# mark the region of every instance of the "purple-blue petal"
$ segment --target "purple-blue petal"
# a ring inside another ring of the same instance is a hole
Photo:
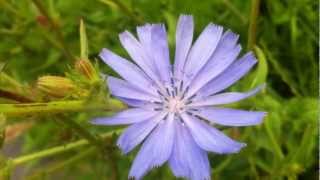
[[[186,83],[186,85],[189,84],[191,80],[195,77],[202,67],[207,63],[217,46],[219,41],[220,41],[222,35],[223,29],[221,26],[218,26],[213,24],[209,24],[203,31],[195,42],[190,51],[183,71],[184,71],[184,79]]]
[[[129,177],[133,177],[136,179],[141,179],[145,173],[153,168],[163,165],[169,158],[171,154],[173,146],[174,140],[174,124],[173,114],[169,114],[166,120],[160,122],[153,132],[150,135],[143,144],[141,148],[134,161],[129,173]]]
[[[116,125],[129,124],[141,122],[153,117],[157,114],[157,112],[150,110],[139,108],[132,108],[123,111],[111,117],[107,117],[97,118],[91,121],[92,124],[101,125]]]
[[[149,93],[145,90],[141,90],[141,89],[134,86],[123,80],[110,76],[107,79],[109,89],[112,95],[125,98],[140,100],[147,101],[158,101],[159,99],[159,97]]]
[[[187,115],[188,114],[182,114],[181,116],[188,127],[195,141],[202,149],[220,154],[235,153],[239,152],[245,145],[244,143],[240,143],[235,141],[228,137],[218,130],[213,127],[210,126],[196,117]]]
[[[134,124],[128,127],[121,135],[118,139],[117,144],[119,146],[123,153],[125,153],[125,154],[129,152],[135,147],[143,141],[157,125],[161,119],[162,120],[165,117],[166,113],[161,113],[153,117],[139,123]]]
[[[151,79],[155,81],[159,81],[158,77],[155,72],[157,72],[153,69],[153,65],[152,62],[149,57],[146,50],[141,44],[132,34],[127,31],[125,31],[119,35],[120,41],[123,46],[127,51],[134,62],[148,75]]]
[[[265,112],[251,111],[238,110],[226,108],[209,107],[205,107],[203,108],[198,108],[198,111],[195,112],[195,114],[213,123],[216,123],[221,125],[230,126],[248,126],[260,124],[266,114]]]
[[[171,169],[176,177],[182,177],[193,180],[210,180],[210,165],[208,160],[207,153],[198,146],[194,140],[186,126],[177,120],[175,123],[175,130],[176,132],[175,137],[175,141],[173,150],[169,160],[169,165]]]
[[[157,67],[158,72],[163,83],[164,82],[169,83],[170,81],[170,75],[172,74],[170,61],[168,44],[166,30],[164,25],[162,24],[156,24],[152,26],[151,33],[151,49],[155,64]]]
[[[154,89],[154,84],[150,78],[146,76],[144,72],[134,64],[123,58],[117,55],[109,50],[104,48],[99,55],[103,61],[107,64],[114,70],[122,77],[126,80],[133,85],[145,90],[156,95],[157,94],[155,88]]]
[[[175,51],[174,72],[174,77],[181,80],[182,76],[183,68],[184,66],[192,43],[193,37],[194,26],[193,17],[189,15],[181,15],[179,18],[177,25],[176,36],[176,47]]]
[[[227,88],[236,82],[241,78],[255,65],[257,61],[252,52],[249,52],[229,66],[227,69],[218,76],[210,81],[205,86],[200,89],[198,93],[202,96],[205,97],[214,94],[223,90]]]
[[[149,102],[146,101],[133,99],[120,97],[117,97],[115,98],[119,99],[124,103],[131,107],[142,107],[148,104]]]
[[[224,71],[237,57],[241,50],[241,46],[240,45],[236,45],[238,39],[238,35],[230,31],[226,31],[223,35],[216,49],[213,53],[206,65],[204,66],[196,76],[192,82],[190,86],[190,88],[186,96],[187,97],[194,95],[197,91],[211,80]]]
[[[230,92],[217,94],[207,97],[203,97],[194,101],[194,102],[189,105],[191,106],[205,106],[218,105],[227,104],[239,101],[243,99],[245,99],[256,94],[257,93],[262,89],[266,86],[265,85],[261,85],[256,88],[250,91],[244,93],[236,92]]]

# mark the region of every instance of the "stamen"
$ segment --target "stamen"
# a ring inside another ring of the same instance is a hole
[[[175,92],[173,91],[171,91],[173,97],[175,97]]]
[[[160,96],[164,96],[158,89],[157,92]]]
[[[174,86],[174,79],[172,77],[170,78],[172,86]]]
[[[162,103],[164,102],[153,101],[152,103],[160,105],[164,104]]]
[[[168,116],[168,113],[167,115],[161,120],[166,120]]]
[[[181,99],[183,99],[184,98],[186,93],[187,93],[189,89],[189,85],[183,93]]]
[[[186,94],[188,92],[190,87],[188,86],[187,85],[185,92]]]
[[[188,101],[184,104],[187,105],[188,105],[192,103],[194,101],[190,100],[186,100]]]
[[[169,96],[171,96],[170,92],[168,88],[166,88],[166,91]]]
[[[191,116],[193,116],[193,113],[187,111],[186,113]]]
[[[179,91],[182,91],[183,85],[183,81],[180,81],[179,87]]]
[[[193,99],[196,95],[195,93],[194,95],[193,95],[187,99],[189,100]]]

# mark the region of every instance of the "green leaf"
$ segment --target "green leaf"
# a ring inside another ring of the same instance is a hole
[[[268,66],[265,55],[264,54],[262,50],[257,46],[255,46],[254,49],[256,53],[258,61],[258,68],[257,68],[255,73],[255,77],[252,82],[250,87],[252,88],[265,82],[266,82],[266,80],[268,72]]]

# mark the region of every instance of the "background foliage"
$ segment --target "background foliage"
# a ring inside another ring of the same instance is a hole
[[[204,0],[200,1],[188,0],[161,0],[157,1],[137,0],[85,0],[81,1],[71,0],[0,0],[0,90],[24,97],[31,101],[40,102],[78,100],[86,100],[88,105],[108,99],[106,89],[101,81],[92,83],[74,70],[74,63],[80,57],[79,36],[80,18],[85,23],[89,53],[89,58],[99,72],[116,75],[109,68],[98,60],[97,55],[102,47],[107,47],[123,56],[128,57],[118,41],[118,34],[125,30],[135,31],[135,27],[146,22],[165,22],[169,31],[170,49],[174,50],[174,35],[177,18],[182,13],[193,14],[196,25],[196,36],[210,22],[222,25],[240,34],[240,40],[244,50],[248,47],[253,47],[251,43],[256,45],[254,49],[259,60],[259,65],[244,79],[230,89],[244,91],[257,84],[267,82],[267,89],[257,96],[231,106],[252,109],[264,110],[269,113],[263,124],[255,127],[235,128],[224,128],[225,132],[234,138],[245,142],[249,145],[238,154],[221,156],[213,154],[209,155],[212,168],[212,178],[217,179],[230,179],[236,177],[240,179],[316,179],[318,175],[318,133],[317,128],[318,92],[318,1],[310,0],[262,0],[258,8],[259,14],[256,20],[251,12],[255,1],[233,0]],[[95,111],[55,113],[38,113],[16,116],[3,115],[0,108],[2,153],[1,170],[3,177],[15,179],[54,179],[58,178],[69,179],[126,179],[135,152],[124,157],[115,146],[116,134],[95,143],[108,145],[107,150],[100,151],[96,146],[90,135],[112,131],[116,127],[96,127],[89,124],[90,118],[100,115],[107,115],[111,112]],[[56,99],[47,94],[38,91],[36,82],[38,78],[45,75],[66,76],[76,84],[79,95],[70,94]],[[83,138],[89,139],[91,144],[48,157],[29,160],[18,166],[11,165],[17,163],[14,158],[72,142]],[[174,179],[168,167],[164,166],[149,173],[144,179]],[[0,93],[0,103],[20,103],[15,101]],[[250,30],[250,23],[256,23],[257,27]],[[84,50],[86,45],[85,38],[82,44]],[[82,39],[85,34],[82,28]]]

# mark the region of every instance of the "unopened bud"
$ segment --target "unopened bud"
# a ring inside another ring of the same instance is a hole
[[[55,97],[64,97],[74,92],[76,88],[75,84],[69,79],[64,77],[56,76],[42,76],[44,77],[40,77],[37,82],[37,88],[43,92]]]
[[[95,80],[97,78],[97,74],[92,64],[89,60],[79,59],[81,60],[76,61],[75,65],[75,69],[80,73],[84,75],[86,77],[91,80]]]

